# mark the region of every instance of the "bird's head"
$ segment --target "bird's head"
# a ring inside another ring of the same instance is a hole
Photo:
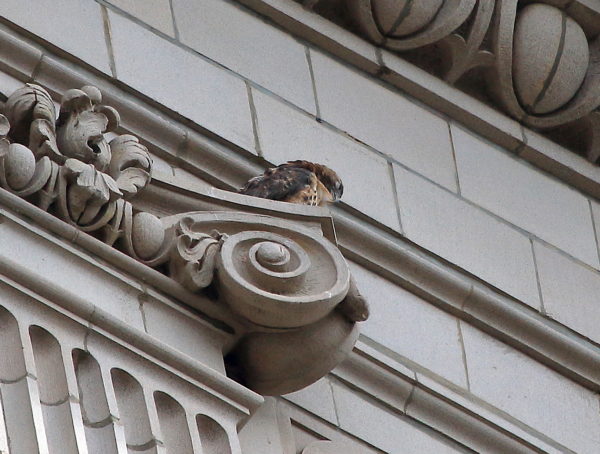
[[[335,202],[342,198],[344,187],[341,179],[337,173],[325,165],[302,160],[288,161],[285,166],[306,168],[315,174],[318,179],[331,195],[331,200],[327,200],[330,202]]]
[[[333,202],[338,201],[342,197],[344,188],[341,180],[337,173],[331,169],[323,165],[315,164],[315,173],[317,177],[326,188],[331,194],[333,198]]]

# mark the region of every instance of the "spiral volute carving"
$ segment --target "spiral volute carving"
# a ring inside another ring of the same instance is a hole
[[[231,236],[225,241],[220,253],[219,270],[219,283],[221,291],[234,310],[256,324],[271,327],[293,327],[302,326],[316,321],[328,314],[346,295],[348,288],[349,274],[343,259],[337,250],[325,241],[295,233],[296,238],[292,239],[273,232],[257,231],[244,231]]]

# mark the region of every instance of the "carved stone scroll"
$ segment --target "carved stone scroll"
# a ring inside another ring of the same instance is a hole
[[[171,276],[192,290],[200,288],[196,282],[204,282],[207,271],[206,263],[215,263],[218,278],[216,283],[220,296],[238,314],[256,326],[272,328],[290,328],[304,326],[322,319],[347,295],[350,285],[350,277],[347,265],[339,250],[328,241],[310,230],[276,218],[238,213],[210,212],[197,212],[173,216],[162,219],[167,231],[176,232],[175,260],[171,260]],[[214,252],[218,247],[219,253]]]
[[[356,321],[365,320],[368,315],[368,307],[352,282],[346,262],[337,248],[312,230],[295,225],[289,221],[266,216],[231,212],[196,212],[166,217],[162,221],[168,236],[176,238],[169,264],[171,277],[193,291],[213,285],[222,303],[228,305],[246,327],[246,333],[228,356],[246,386],[264,395],[279,395],[300,389],[314,382],[331,370],[349,354],[355,344],[359,331]]]

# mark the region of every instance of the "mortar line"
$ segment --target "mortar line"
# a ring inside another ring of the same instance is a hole
[[[459,175],[458,170],[458,163],[456,158],[456,154],[454,141],[452,131],[451,123],[447,122],[448,127],[448,131],[450,142],[453,161],[454,165],[455,175],[455,179],[457,187],[457,195],[462,197],[461,190]]]
[[[308,46],[305,46],[305,54],[308,65],[309,72],[311,80],[315,106],[316,112],[316,120],[320,120],[321,116],[320,107],[318,99],[318,95],[317,91],[316,82],[312,60],[310,49]]]
[[[177,24],[174,7],[173,6],[173,0],[169,0],[169,6],[171,14],[173,28],[174,34],[175,39],[180,42],[180,35]]]
[[[259,136],[258,125],[258,118],[255,104],[252,91],[252,88],[249,81],[245,81],[245,86],[246,84],[249,106],[251,115],[252,125],[254,140],[254,145],[257,155],[264,158],[261,148]]]
[[[340,418],[339,418],[337,405],[336,398],[334,390],[333,385],[330,379],[326,375],[327,382],[331,393],[334,411],[336,420],[336,424],[339,426],[340,422]]]
[[[546,312],[541,285],[540,277],[538,267],[537,258],[535,252],[534,243],[532,238],[529,238],[531,246],[531,250],[533,259],[534,268],[536,280],[538,292],[540,303],[540,313],[547,316]]]
[[[399,230],[398,230],[401,235],[405,235],[404,229],[403,227],[401,214],[400,207],[399,198],[395,176],[395,173],[393,167],[393,163],[389,161],[387,163],[388,167],[388,171],[390,176],[396,212],[399,225]]]
[[[146,316],[144,310],[144,306],[146,298],[148,295],[144,291],[138,295],[139,310],[141,315],[144,330],[148,334],[148,330]]]
[[[588,202],[592,224],[594,236],[597,250],[599,259],[600,261],[600,242],[598,238],[600,234],[600,231],[598,231],[598,227],[596,224],[594,215],[594,211],[592,205],[591,199],[588,199]]]
[[[457,316],[456,320],[458,332],[459,342],[460,343],[464,369],[466,381],[467,389],[470,393],[471,389],[470,386],[470,382],[468,370],[466,350],[464,343],[464,338],[462,333],[462,329],[460,320]]]
[[[105,41],[109,58],[109,65],[113,78],[117,78],[116,64],[115,61],[114,50],[112,44],[112,38],[111,33],[110,20],[107,9],[105,5],[100,5],[103,20]]]

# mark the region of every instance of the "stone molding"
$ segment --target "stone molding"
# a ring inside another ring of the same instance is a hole
[[[572,147],[583,146],[587,160],[597,163],[600,153],[594,138],[597,134],[600,99],[600,79],[597,74],[600,54],[600,42],[594,21],[600,21],[600,11],[570,2],[557,5],[554,1],[531,2],[514,0],[458,0],[417,2],[378,0],[352,0],[343,6],[326,8],[336,2],[324,0],[316,4],[315,9],[329,11],[328,16],[339,23],[343,13],[350,16],[350,26],[355,26],[363,36],[378,46],[398,53],[413,52],[406,57],[435,75],[440,75],[448,84],[460,86],[469,72],[487,77],[487,84],[476,89],[486,93],[471,92],[480,99],[493,98],[494,105],[524,125],[538,129],[549,129],[567,125],[570,129],[578,127],[587,137],[587,143],[577,144],[573,137],[563,137]],[[476,79],[472,78],[467,81],[470,91],[476,84]]]
[[[441,308],[462,318],[574,380],[592,389],[599,389],[600,352],[597,346],[555,322],[546,318],[467,273],[424,251],[389,230],[357,216],[341,207],[333,207],[331,214],[335,221],[338,244],[347,257],[408,289]],[[214,209],[216,199],[227,209],[267,214],[277,212],[279,217],[318,226],[327,236],[333,238],[333,230],[323,209],[307,210],[303,207],[291,205],[284,213],[279,204],[259,199],[251,200],[224,190],[239,187],[245,180],[265,169],[240,155],[230,152],[231,148],[172,119],[173,113],[164,113],[87,71],[41,52],[21,38],[0,28],[0,40],[9,47],[11,59],[2,62],[2,67],[22,80],[28,80],[31,66],[37,66],[36,79],[57,98],[71,87],[91,82],[101,88],[105,101],[120,111],[122,130],[142,137],[153,153],[176,162],[216,187],[206,190],[187,191],[156,180],[146,191],[152,193],[166,191],[177,211],[193,211],[203,208]],[[196,307],[219,324],[235,326],[237,321],[228,316],[228,311],[195,296],[165,276],[84,235],[78,235],[75,230],[9,194],[0,192],[2,203],[18,203],[15,208],[40,222],[70,241],[74,238],[77,243],[120,268],[131,272],[191,306]],[[375,73],[377,62],[373,51],[372,60],[365,42],[294,3],[271,0],[253,0],[253,4],[262,13],[276,19],[303,36],[322,39],[326,48],[333,50],[362,66],[373,63],[369,68]],[[600,193],[600,180],[588,162],[580,166],[579,158],[563,149],[558,149],[551,155],[540,137],[531,132],[531,137],[538,137],[522,151],[541,157],[538,163],[548,158],[564,164],[558,171],[562,178],[591,194]],[[479,102],[472,117],[477,119],[475,129],[483,133],[492,128],[497,134],[510,120]],[[441,91],[434,95],[441,103],[453,102],[466,112],[475,100],[452,88],[450,102],[444,98]],[[423,84],[436,86],[444,83],[422,71],[410,75],[412,86],[423,90]],[[472,286],[477,289],[478,300],[484,313],[462,309],[462,303]],[[511,139],[513,148],[518,146],[519,125],[505,129],[500,142]],[[190,146],[196,153],[182,159],[173,151]],[[522,326],[530,327],[532,331],[523,330]],[[552,164],[552,170],[556,171],[558,165]]]
[[[473,277],[456,269],[441,259],[432,257],[418,248],[407,243],[401,243],[384,231],[376,232],[362,222],[342,213],[336,213],[335,218],[340,248],[347,257],[385,277],[448,312],[453,314],[554,369],[564,375],[593,390],[600,391],[600,349],[597,345],[574,334],[556,322],[547,318],[511,297]]]
[[[308,9],[291,0],[237,0],[246,6],[317,47],[391,85],[426,105],[460,123],[489,140],[517,154],[521,157],[571,185],[595,197],[600,197],[599,177],[596,167],[589,163],[597,161],[598,142],[597,110],[565,128],[559,127],[547,137],[535,131],[538,126],[530,126],[505,114],[491,103],[487,94],[481,100],[459,88],[460,84],[450,85],[444,79],[408,61],[405,53],[398,54],[367,41],[346,27],[342,27],[338,18],[342,2],[336,0],[304,3],[308,5],[322,5],[315,9]],[[585,21],[585,28],[599,32],[593,20],[586,20],[586,14],[599,15],[600,10],[576,1],[572,8],[582,12],[577,15],[577,20]],[[460,57],[470,59],[476,56],[466,53]],[[556,140],[559,135],[565,140],[564,146]],[[579,149],[578,153],[568,150],[573,147]],[[470,78],[467,84],[471,92],[472,84]],[[449,6],[460,3],[448,1]],[[486,56],[481,63],[490,62]],[[579,143],[573,146],[573,137]],[[589,155],[589,160],[579,154]]]
[[[530,428],[524,428],[521,423],[473,398],[455,392],[450,388],[406,367],[386,357],[359,339],[353,352],[345,362],[332,371],[331,375],[335,379],[360,391],[392,411],[397,412],[417,421],[477,452],[500,453],[566,452],[567,448],[551,440],[546,436]]]

